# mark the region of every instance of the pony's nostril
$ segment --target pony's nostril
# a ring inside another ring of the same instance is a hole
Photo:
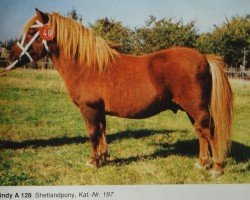
[[[19,47],[18,49],[17,45],[14,45],[9,53],[9,60],[12,61],[16,60],[19,56],[20,52]]]
[[[14,61],[16,58],[16,57],[13,52],[10,52],[9,55],[9,59],[10,61]]]
[[[8,58],[11,62],[13,59],[13,54],[14,53],[10,52]]]

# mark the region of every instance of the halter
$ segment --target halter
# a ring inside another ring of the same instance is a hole
[[[18,59],[17,59],[10,65],[3,70],[8,71],[14,68],[15,66],[24,54],[29,58],[30,62],[33,62],[33,60],[31,56],[28,51],[29,48],[36,39],[38,38],[39,34],[39,29],[32,38],[26,45],[27,46],[23,46],[25,38],[26,38],[26,33],[24,33],[22,38],[21,41],[22,42],[17,42],[18,47],[22,50],[21,54],[20,54]],[[36,24],[32,25],[30,28],[40,28],[44,26],[44,24],[37,20],[36,19]],[[47,44],[47,41],[43,39],[42,42],[45,48],[48,53],[50,52],[49,48]]]

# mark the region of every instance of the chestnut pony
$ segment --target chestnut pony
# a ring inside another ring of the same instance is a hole
[[[88,164],[98,166],[108,158],[108,147],[106,139],[106,115],[135,119],[140,119],[152,116],[168,109],[174,112],[181,110],[185,111],[193,124],[199,139],[199,157],[196,167],[205,167],[213,163],[212,175],[216,176],[223,171],[223,162],[230,146],[230,141],[232,118],[232,92],[227,78],[223,70],[223,62],[217,57],[204,55],[193,49],[188,48],[176,47],[141,56],[125,55],[114,50],[108,43],[74,20],[66,18],[56,13],[49,14],[36,10],[36,15],[28,21],[24,27],[25,37],[22,42],[23,45],[30,45],[25,53],[21,52],[20,45],[15,45],[10,54],[11,61],[17,59],[14,67],[22,66],[29,61],[27,54],[35,61],[44,57],[48,52],[56,69],[64,81],[68,92],[72,100],[80,110],[84,119],[92,146],[92,155]],[[44,44],[44,40],[39,35],[32,39],[40,29],[39,26],[48,25],[55,36]],[[211,149],[212,159],[210,155],[209,145]]]

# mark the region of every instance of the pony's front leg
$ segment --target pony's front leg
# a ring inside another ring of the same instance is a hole
[[[89,136],[92,147],[92,151],[90,161],[87,162],[87,165],[92,166],[96,166],[96,167],[100,166],[102,159],[106,160],[108,154],[106,138],[105,129],[106,128],[105,115],[100,110],[87,107],[81,107],[80,109],[87,127],[88,136]]]
[[[106,136],[106,121],[105,114],[103,114],[101,119],[100,122],[100,128],[101,134],[99,146],[99,155],[101,155],[101,159],[104,161],[106,161],[109,156],[108,147]]]

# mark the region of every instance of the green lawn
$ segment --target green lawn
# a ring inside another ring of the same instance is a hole
[[[179,111],[176,115],[168,111],[144,120],[131,120],[112,117],[107,117],[107,137],[111,156],[109,162],[104,166],[98,169],[86,167],[85,164],[89,157],[90,145],[86,136],[86,129],[78,109],[70,100],[64,88],[64,84],[56,71],[15,70],[8,75],[0,78],[0,185],[71,185],[114,184],[169,184],[204,183],[250,183],[250,82],[235,80],[231,81],[233,87],[235,103],[233,133],[233,143],[231,152],[226,161],[225,174],[216,179],[212,179],[208,170],[198,170],[193,167],[198,155],[198,142],[194,130],[185,113]]]

